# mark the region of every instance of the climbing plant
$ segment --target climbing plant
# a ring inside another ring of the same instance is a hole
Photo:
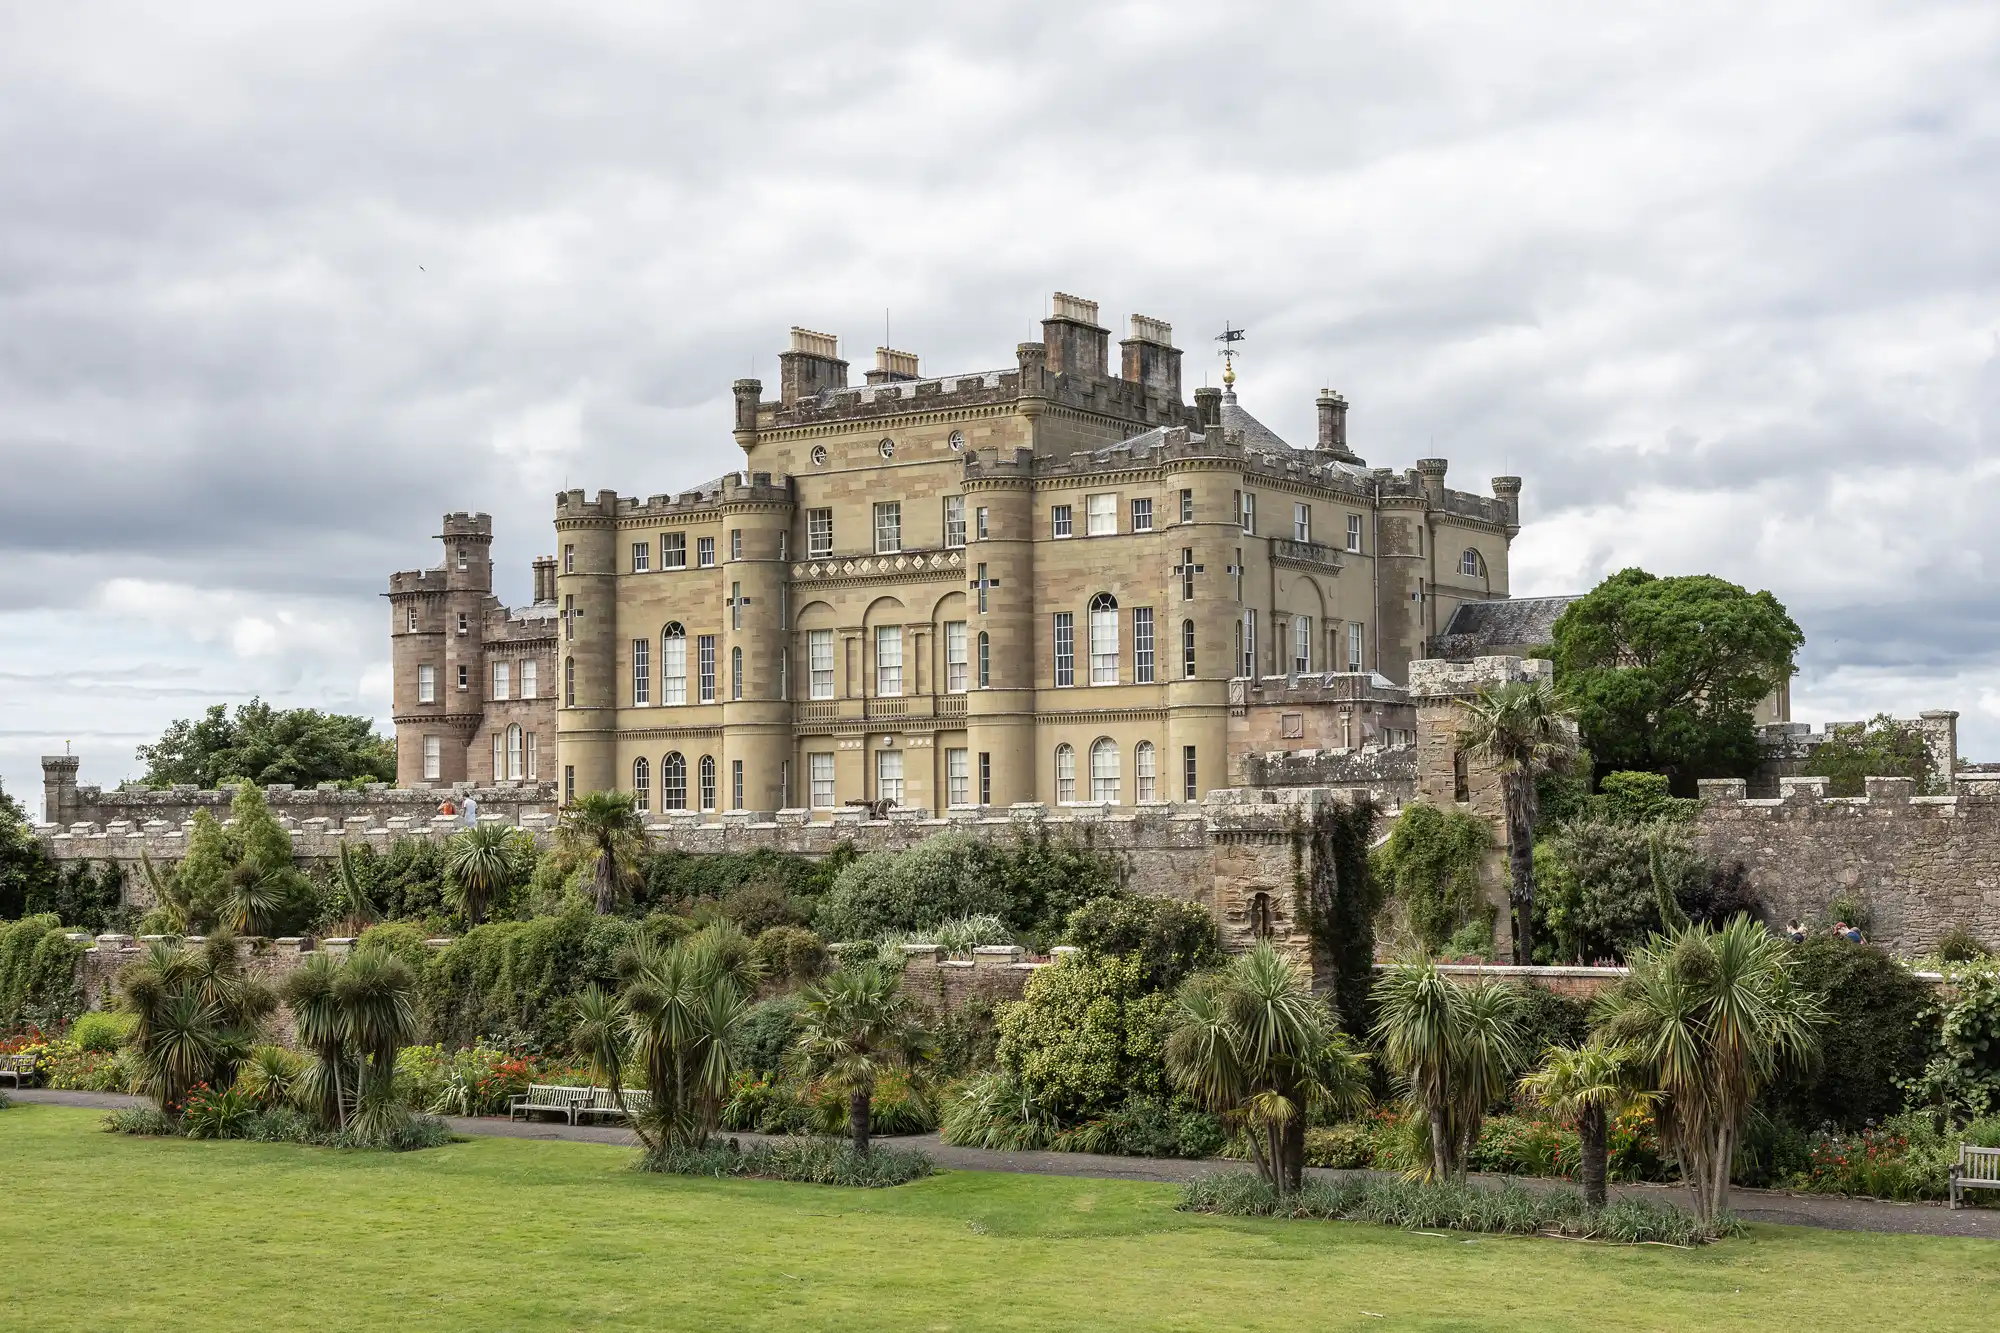
[[[1372,800],[1360,795],[1350,803],[1324,802],[1314,807],[1293,835],[1303,846],[1301,917],[1311,938],[1315,980],[1333,999],[1341,1030],[1359,1039],[1368,1032],[1372,1018],[1370,993],[1373,982],[1374,922],[1383,898],[1370,863],[1369,848],[1377,815]]]

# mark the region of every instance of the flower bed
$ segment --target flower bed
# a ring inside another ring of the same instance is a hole
[[[440,1046],[409,1046],[397,1053],[397,1085],[403,1101],[412,1109],[442,1115],[472,1116],[506,1114],[510,1098],[525,1093],[530,1084],[564,1084],[584,1086],[592,1082],[588,1072],[572,1062],[482,1044],[453,1050]]]
[[[1944,1199],[1948,1194],[1950,1168],[1957,1162],[1961,1143],[2000,1148],[2000,1118],[1986,1118],[1960,1128],[1940,1130],[1928,1114],[1908,1113],[1852,1134],[1820,1133],[1812,1136],[1807,1170],[1782,1184],[1796,1189],[1907,1201]]]

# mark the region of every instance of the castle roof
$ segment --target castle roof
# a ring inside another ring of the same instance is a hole
[[[1565,595],[1462,603],[1435,641],[1434,654],[1448,661],[1465,661],[1484,656],[1516,655],[1521,649],[1543,646],[1552,641],[1553,623],[1579,595]]]

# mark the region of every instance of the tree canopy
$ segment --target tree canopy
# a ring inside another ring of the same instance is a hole
[[[1600,768],[1663,772],[1687,782],[1699,776],[1747,775],[1758,761],[1752,712],[1759,701],[1788,681],[1804,634],[1768,590],[1754,593],[1714,576],[1659,577],[1632,567],[1612,576],[1568,607],[1553,625],[1553,655],[1562,691],[1574,709],[1585,740]]]
[[[154,744],[137,747],[137,757],[149,766],[142,780],[153,787],[192,784],[210,790],[240,779],[259,785],[284,784],[307,787],[330,781],[394,781],[396,773],[395,741],[375,735],[371,719],[304,708],[279,710],[255,697],[230,713],[227,705],[212,705],[199,720],[177,719]]]

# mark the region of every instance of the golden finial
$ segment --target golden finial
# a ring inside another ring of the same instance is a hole
[[[1233,367],[1233,356],[1238,353],[1234,345],[1245,337],[1245,331],[1239,328],[1232,328],[1226,320],[1224,334],[1218,335],[1217,340],[1223,342],[1224,346],[1220,354],[1225,358],[1225,369],[1223,380],[1225,389],[1233,389],[1235,378]]]

